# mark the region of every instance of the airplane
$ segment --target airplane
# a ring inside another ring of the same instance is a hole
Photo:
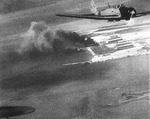
[[[108,108],[113,108],[121,106],[132,102],[143,100],[149,100],[150,97],[149,96],[150,92],[146,91],[147,92],[142,92],[132,93],[126,94],[128,93],[123,93],[122,96],[126,98],[122,99],[120,99],[111,103],[109,103],[105,105],[101,105],[101,108],[105,108],[103,109]]]
[[[117,101],[115,101],[112,103],[105,105],[105,108],[112,108],[127,104],[131,102],[142,100],[149,100],[150,97],[149,96],[150,92],[149,91],[145,91],[143,92],[129,93],[123,93],[122,96],[123,97],[125,98]]]
[[[128,93],[123,93],[122,95],[125,99],[121,101],[119,101],[119,104],[122,104],[134,101],[136,101],[144,99],[148,99],[149,101],[149,98],[150,94],[149,96],[150,92],[148,91],[143,91],[145,92],[141,92],[131,93],[132,92]]]
[[[9,117],[19,116],[29,114],[35,112],[35,108],[28,106],[0,106],[0,118],[4,118],[9,119]]]
[[[136,9],[132,7],[127,7],[123,4],[111,7],[108,2],[108,8],[102,10],[98,10],[98,9],[95,3],[94,4],[94,0],[91,0],[91,14],[56,14],[56,16],[63,17],[81,18],[88,19],[104,20],[113,21],[128,20],[129,20],[134,17],[139,17],[143,16],[148,15],[150,14],[150,11],[147,12],[137,13]]]

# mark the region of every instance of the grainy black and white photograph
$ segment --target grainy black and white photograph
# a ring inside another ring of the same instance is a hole
[[[0,119],[150,119],[150,88],[150,37],[150,0],[0,0]]]

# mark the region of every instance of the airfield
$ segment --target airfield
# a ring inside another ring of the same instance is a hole
[[[140,97],[134,100],[124,100],[122,94],[124,93],[149,91],[149,72],[150,34],[150,26],[149,15],[142,17],[133,19],[129,21],[112,22],[92,20],[78,20],[56,25],[47,26],[55,32],[60,29],[64,31],[75,32],[81,36],[83,35],[95,41],[100,46],[90,46],[87,48],[82,46],[81,48],[77,47],[79,49],[83,49],[83,52],[78,52],[66,54],[61,53],[56,55],[51,55],[47,54],[41,55],[36,58],[29,58],[25,55],[18,55],[12,51],[16,51],[21,42],[20,35],[24,36],[24,32],[13,35],[5,36],[5,33],[1,35],[0,48],[0,62],[1,60],[0,69],[0,106],[15,106],[17,105],[22,106],[24,105],[33,107],[37,110],[33,113],[28,115],[17,117],[12,117],[12,119],[82,119],[149,119],[149,95],[146,94],[146,98]],[[118,42],[127,43],[134,46],[126,49],[119,49]],[[121,39],[121,40],[110,43],[110,39]]]

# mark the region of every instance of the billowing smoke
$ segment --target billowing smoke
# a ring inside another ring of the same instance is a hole
[[[47,25],[42,22],[36,23],[38,22],[32,22],[30,27],[26,34],[22,35],[22,41],[20,45],[20,48],[18,50],[19,54],[32,53],[52,53],[59,51],[59,49],[62,49],[64,44],[62,40],[57,34],[56,36],[56,33],[52,31],[51,30]]]
[[[96,45],[96,43],[91,39],[84,36],[78,34],[74,32],[67,32],[62,30],[56,31],[54,31],[43,22],[32,22],[30,27],[28,31],[24,34],[18,37],[17,38],[19,42],[17,46],[13,46],[16,48],[5,53],[5,55],[3,58],[6,63],[4,64],[10,63],[12,60],[12,63],[17,62],[21,60],[29,59],[40,59],[45,57],[46,56],[52,56],[60,54],[69,55],[76,53],[82,52],[85,51],[78,48],[85,47],[91,45]]]
[[[38,22],[32,22],[30,27],[26,34],[22,35],[22,39],[23,39],[21,44],[19,50],[18,50],[20,54],[26,53],[27,52],[38,51],[40,52],[53,50],[52,44],[54,35],[55,34],[51,33],[47,26],[42,22],[36,23]]]
[[[32,52],[36,52],[34,51],[41,53],[54,53],[63,52],[64,50],[71,49],[78,49],[76,48],[87,46],[92,44],[96,45],[96,44],[93,40],[89,39],[85,39],[87,38],[84,36],[82,36],[74,32],[66,32],[62,30],[60,30],[55,32],[48,27],[45,23],[41,22],[37,23],[38,22],[32,22],[30,27],[26,34],[22,35],[22,39],[23,39],[19,49],[18,52],[21,54]]]
[[[63,41],[64,41],[65,45],[67,43],[66,47],[70,46],[71,47],[86,47],[92,45],[98,45],[96,42],[89,38],[85,38],[87,37],[83,35],[79,35],[78,33],[74,32],[67,32],[60,30],[56,32],[56,37],[57,37]]]

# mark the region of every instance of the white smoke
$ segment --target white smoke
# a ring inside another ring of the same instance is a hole
[[[90,3],[91,7],[91,13],[96,14],[94,15],[99,15],[99,12],[95,3],[94,0],[91,0],[91,5]]]
[[[27,51],[36,50],[41,51],[43,50],[52,49],[53,36],[54,36],[49,30],[45,23],[41,22],[37,23],[38,22],[32,22],[30,27],[28,31],[23,35],[22,36],[22,40],[23,38],[19,51],[19,53],[29,52]]]

